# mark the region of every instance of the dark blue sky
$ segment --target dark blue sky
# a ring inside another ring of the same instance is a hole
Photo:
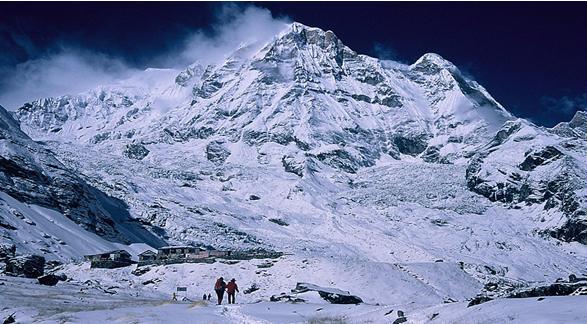
[[[255,5],[271,10],[275,17],[284,16],[307,25],[333,30],[345,44],[358,52],[411,63],[426,52],[436,52],[451,61],[486,87],[493,96],[517,116],[528,118],[541,125],[551,126],[562,120],[568,120],[577,109],[587,110],[587,34],[586,21],[587,3],[573,2],[508,3],[418,2],[405,3],[391,2],[340,2],[262,2]],[[4,3],[0,4],[0,74],[0,88],[9,70],[18,64],[41,57],[63,45],[72,46],[122,59],[129,65],[140,68],[146,67],[156,56],[170,52],[193,31],[199,29],[212,33],[210,27],[222,5],[217,3],[109,3]]]

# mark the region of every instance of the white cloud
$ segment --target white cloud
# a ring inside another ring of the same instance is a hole
[[[286,27],[289,20],[285,18],[274,18],[269,10],[253,6],[245,6],[233,4],[226,4],[219,10],[211,29],[207,32],[202,30],[196,31],[184,40],[177,49],[156,60],[165,66],[183,67],[197,61],[203,64],[215,63],[223,59],[243,44],[264,44],[270,40]]]
[[[39,98],[81,92],[101,84],[105,84],[130,75],[134,70],[125,65],[122,61],[99,54],[77,50],[62,48],[57,54],[49,55],[22,63],[9,72],[9,76],[3,81],[4,85],[0,94],[0,104],[9,109],[14,109],[26,102]]]
[[[123,60],[71,46],[61,47],[58,51],[27,61],[16,66],[0,69],[3,75],[0,79],[0,104],[9,110],[13,110],[30,101],[40,98],[79,93],[103,84],[107,84],[128,77],[138,70],[130,67]],[[195,62],[200,62],[204,64],[213,63],[223,59],[242,44],[265,43],[286,27],[287,18],[274,18],[269,10],[253,6],[246,6],[235,4],[221,6],[210,29],[194,31],[186,39],[179,41],[174,50],[157,55],[147,67],[166,67],[183,68]]]

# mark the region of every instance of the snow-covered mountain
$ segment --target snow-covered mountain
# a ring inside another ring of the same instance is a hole
[[[128,213],[124,202],[109,196],[88,184],[74,172],[68,169],[48,150],[40,144],[35,142],[19,129],[19,125],[4,108],[0,106],[0,183],[2,187],[0,194],[0,227],[5,243],[15,244],[20,252],[41,253],[49,254],[60,259],[75,257],[88,250],[79,247],[79,237],[86,239],[98,235],[104,244],[97,244],[101,249],[108,245],[108,241],[128,244],[133,243],[146,243],[160,245],[164,242],[143,228],[140,224],[134,224]]]
[[[24,203],[52,208],[83,224],[93,221],[91,230],[109,239],[126,234],[116,231],[122,213],[170,244],[185,244],[234,249],[259,248],[292,253],[268,280],[266,287],[251,297],[266,297],[290,286],[299,278],[326,286],[333,285],[353,292],[388,291],[366,299],[373,303],[406,303],[417,298],[426,305],[470,298],[494,282],[502,289],[530,285],[585,271],[587,224],[585,209],[586,121],[584,113],[549,130],[512,116],[479,84],[463,75],[454,65],[435,54],[426,54],[410,66],[357,54],[330,32],[293,23],[266,44],[243,44],[218,64],[202,65],[197,62],[183,70],[148,69],[131,78],[79,94],[35,100],[13,112],[25,133],[3,112],[3,141],[19,148],[19,158],[7,158],[2,150],[2,173],[3,192]],[[85,198],[80,205],[94,213],[80,221],[57,202],[48,204],[38,197],[44,187],[33,180],[28,188],[11,184],[24,178],[5,165],[49,175],[48,187],[68,188],[60,178],[74,183]],[[14,230],[3,230],[10,240],[17,240],[21,225]],[[307,262],[313,263],[316,271],[306,274]],[[445,282],[459,280],[458,290]],[[112,230],[99,230],[102,223],[111,225]],[[119,212],[111,210],[115,201]]]

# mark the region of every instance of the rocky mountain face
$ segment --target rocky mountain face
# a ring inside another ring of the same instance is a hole
[[[523,121],[508,122],[489,143],[482,147],[469,163],[466,176],[469,188],[493,201],[505,203],[517,209],[521,205],[539,205],[544,209],[539,218],[541,231],[564,241],[576,241],[587,245],[587,220],[586,199],[584,191],[587,183],[585,164],[587,160],[584,136],[581,129],[584,125],[584,112],[578,112],[570,123],[562,123],[551,129],[541,129]]]
[[[123,224],[130,219],[124,202],[108,196],[87,183],[74,172],[65,167],[48,149],[41,144],[33,141],[24,133],[20,129],[19,125],[4,108],[0,106],[0,183],[1,191],[24,203],[53,209],[58,211],[86,230],[97,234],[111,241],[130,243],[137,240],[137,236],[129,234],[128,226]],[[32,220],[0,198],[0,206],[8,209],[10,220],[0,214],[0,225],[5,233],[3,238],[11,238],[10,231],[18,231],[20,226],[37,226]],[[151,235],[143,231],[147,235],[138,240],[141,241]],[[19,225],[14,224],[14,220],[20,220]]]
[[[584,202],[585,176],[585,115],[579,112],[572,121],[547,130],[510,115],[481,85],[463,75],[454,65],[435,54],[425,54],[411,66],[358,54],[342,43],[334,33],[294,23],[265,45],[244,44],[217,64],[203,65],[196,62],[183,70],[148,69],[133,78],[76,95],[40,99],[24,105],[13,113],[28,135],[45,143],[67,167],[56,161],[35,164],[13,159],[3,164],[14,180],[29,167],[32,180],[20,185],[12,184],[7,192],[21,199],[70,211],[71,202],[61,203],[71,191],[84,193],[81,204],[88,217],[71,216],[95,224],[88,228],[115,237],[99,208],[87,184],[127,204],[130,214],[167,241],[218,247],[252,247],[318,253],[346,245],[336,252],[360,258],[370,249],[362,242],[377,233],[384,237],[382,246],[402,246],[407,249],[389,256],[371,256],[382,261],[419,260],[433,256],[449,258],[456,253],[473,264],[481,262],[464,238],[460,250],[444,241],[436,242],[447,249],[430,250],[426,246],[415,247],[413,236],[401,242],[387,230],[421,214],[425,222],[416,221],[412,232],[451,229],[449,236],[478,225],[475,215],[521,215],[519,231],[532,236],[535,231],[563,240],[587,243]],[[43,182],[56,194],[38,194],[29,187]],[[51,155],[29,139],[36,150],[30,159]],[[505,240],[495,233],[486,242]],[[59,172],[47,181],[43,175]],[[298,242],[310,232],[313,238]],[[73,177],[68,169],[80,174],[80,178]]]

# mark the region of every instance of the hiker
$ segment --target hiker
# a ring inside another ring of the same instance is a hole
[[[206,299],[207,301],[207,296],[204,292],[203,297],[204,302]]]
[[[208,294],[208,298],[207,298],[209,302],[211,299],[211,294]]]
[[[226,284],[224,281],[223,277],[220,277],[216,282],[214,288],[218,298],[218,305],[221,305],[225,289],[226,289]]]
[[[235,292],[240,292],[236,283],[236,281],[233,277],[227,285],[226,284],[226,288],[228,295],[228,303],[230,304],[234,304],[235,302]]]
[[[177,296],[175,292],[173,292],[172,297],[172,301],[177,301]]]

